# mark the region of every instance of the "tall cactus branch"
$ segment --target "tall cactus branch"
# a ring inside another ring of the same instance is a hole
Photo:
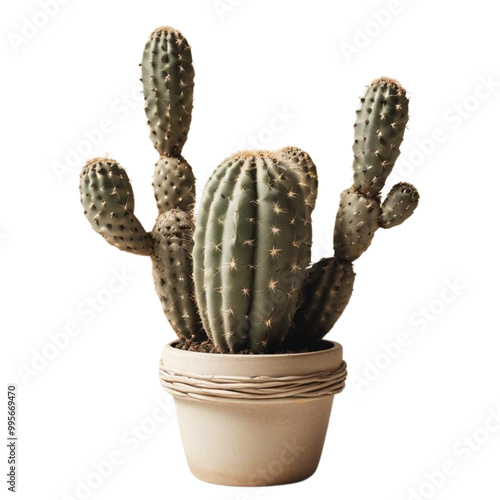
[[[306,336],[313,341],[321,338],[331,330],[349,302],[353,289],[355,275],[351,264],[366,251],[379,227],[390,228],[400,224],[412,215],[418,204],[418,191],[408,183],[400,183],[393,187],[381,205],[380,193],[399,155],[408,118],[408,100],[405,89],[395,80],[383,77],[372,82],[361,101],[356,117],[353,150],[354,185],[342,192],[334,230],[334,244],[335,256],[317,263],[309,270],[304,291],[304,299],[295,316],[295,327],[290,337],[293,342]]]
[[[152,233],[147,233],[134,214],[134,198],[131,184],[124,169],[114,160],[103,158],[92,160],[85,165],[80,176],[81,199],[85,213],[93,228],[111,244],[122,250],[141,255],[148,255],[152,257],[155,287],[162,304],[163,310],[173,329],[180,338],[189,342],[204,340],[206,336],[197,311],[192,274],[192,237],[194,228],[193,211],[195,199],[195,178],[190,166],[181,154],[190,127],[193,97],[194,77],[190,48],[186,40],[176,29],[163,27],[152,32],[145,46],[142,63],[142,79],[144,90],[145,108],[152,141],[160,156],[154,170],[153,187],[159,213]]]

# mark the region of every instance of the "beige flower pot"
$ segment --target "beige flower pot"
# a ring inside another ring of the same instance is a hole
[[[264,355],[246,355],[197,353],[174,349],[174,343],[165,345],[160,364],[160,377],[163,387],[174,396],[182,440],[189,467],[195,476],[205,481],[222,485],[257,486],[291,483],[306,479],[314,473],[319,462],[327,430],[334,395],[343,389],[346,375],[345,363],[342,358],[342,345],[325,341],[328,348],[322,351],[292,354]]]

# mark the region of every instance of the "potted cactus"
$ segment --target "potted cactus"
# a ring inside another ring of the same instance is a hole
[[[312,234],[311,216],[314,209],[318,186],[317,170],[309,154],[293,146],[276,151],[247,151],[233,154],[217,167],[207,183],[195,216],[195,176],[182,154],[191,121],[194,73],[190,47],[180,32],[167,26],[154,30],[146,44],[142,62],[142,78],[150,136],[160,156],[154,171],[153,186],[159,214],[152,232],[147,232],[134,214],[134,195],[126,171],[110,157],[88,160],[80,176],[80,191],[84,212],[91,225],[108,243],[128,252],[151,257],[155,287],[165,314],[179,339],[166,345],[160,361],[160,382],[175,398],[182,439],[190,468],[197,477],[210,482],[229,485],[263,485],[288,483],[308,478],[318,466],[334,396],[343,389],[347,372],[340,344],[323,340],[341,315],[351,296],[354,280],[353,262],[368,248],[377,229],[398,226],[412,214],[418,203],[418,191],[406,182],[395,185],[382,203],[379,196],[398,156],[409,112],[406,92],[397,81],[384,77],[371,82],[357,112],[354,128],[354,185],[341,193],[333,240],[334,256],[310,265]]]

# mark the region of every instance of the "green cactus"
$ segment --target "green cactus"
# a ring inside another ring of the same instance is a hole
[[[299,183],[303,190],[303,195],[307,206],[310,207],[310,212],[315,208],[318,186],[318,179],[316,167],[309,154],[296,147],[286,147],[279,151],[280,156],[285,162],[289,163],[291,167],[299,171],[303,175],[303,180]]]
[[[419,199],[419,195],[416,189],[411,185],[407,183],[397,183],[388,194],[381,207],[380,226],[387,229],[401,224],[412,215],[418,204]]]
[[[142,81],[144,89],[145,109],[151,131],[150,136],[153,143],[160,155],[173,156],[179,156],[187,139],[190,126],[193,106],[194,72],[192,62],[191,49],[187,41],[180,32],[170,27],[160,27],[151,34],[144,50],[142,62]]]
[[[156,150],[161,154],[154,172],[153,187],[159,213],[176,208],[189,212],[193,209],[196,195],[195,190],[195,179],[191,167],[181,155],[183,147],[187,139],[191,121],[193,105],[194,73],[192,62],[191,49],[187,41],[180,32],[170,27],[160,27],[153,32],[145,46],[141,63],[146,115],[150,129],[150,137]]]
[[[171,28],[164,27],[153,31],[145,47],[142,65],[142,78],[146,103],[145,108],[151,132],[151,138],[160,155],[154,171],[153,186],[159,214],[152,233],[146,232],[134,214],[134,198],[131,184],[124,169],[115,160],[100,158],[89,161],[83,168],[80,178],[81,201],[87,218],[94,229],[111,244],[122,250],[141,255],[148,255],[152,257],[155,287],[162,304],[164,312],[178,336],[189,343],[206,339],[193,294],[192,257],[193,210],[195,199],[195,180],[191,167],[181,155],[182,148],[187,138],[191,118],[194,77],[190,48],[185,39],[178,31]]]
[[[361,101],[355,124],[354,153],[354,185],[342,193],[335,223],[334,238],[335,257],[329,265],[321,262],[309,269],[303,301],[295,316],[291,339],[301,336],[317,339],[328,333],[340,316],[351,296],[354,279],[351,263],[363,254],[371,244],[375,232],[379,227],[390,228],[402,223],[411,216],[418,204],[419,197],[416,189],[408,183],[400,183],[393,187],[382,205],[379,194],[397,159],[408,119],[408,101],[405,91],[398,81],[383,76],[371,83]]]
[[[398,156],[408,118],[408,102],[405,91],[397,81],[387,78],[376,79],[368,88],[357,113],[353,151],[354,184],[342,193],[334,231],[334,256],[310,265],[312,234],[311,216],[316,204],[318,178],[315,164],[307,153],[295,147],[288,147],[276,152],[248,151],[234,154],[217,167],[206,184],[195,225],[193,210],[196,196],[194,172],[181,154],[189,132],[193,103],[194,75],[190,48],[185,38],[174,28],[162,27],[152,33],[145,47],[141,66],[146,110],[151,139],[160,156],[154,170],[153,189],[159,214],[151,234],[147,233],[134,214],[134,198],[131,184],[124,169],[115,160],[100,158],[89,161],[83,168],[80,180],[81,201],[87,218],[95,230],[120,250],[152,257],[155,287],[165,314],[185,348],[210,339],[220,352],[273,353],[290,346],[297,349],[316,343],[333,327],[350,300],[355,277],[352,262],[363,254],[369,246],[377,229],[397,226],[409,218],[418,205],[419,197],[415,187],[405,183],[395,185],[381,204],[380,194]]]
[[[154,251],[152,256],[153,264],[153,274],[156,291],[161,300],[164,312],[178,336],[193,341],[202,340],[206,338],[193,296],[194,292],[193,282],[191,278],[192,266],[193,231],[194,227],[191,214],[178,209],[174,209],[159,215],[152,232]]]
[[[153,186],[159,214],[177,208],[186,212],[192,212],[195,204],[195,179],[191,167],[182,156],[176,157],[161,156],[156,165],[153,178]]]
[[[151,237],[145,230],[134,214],[134,197],[131,184],[125,171],[116,161],[106,158],[97,158],[86,163],[80,177],[80,186],[81,202],[83,206],[85,215],[94,229],[105,238],[107,242],[122,250],[141,255],[151,255],[153,247]]]
[[[353,147],[354,159],[353,163],[354,175],[354,188],[368,197],[376,197],[383,187],[400,153],[400,148],[408,119],[408,101],[405,91],[399,82],[390,78],[382,77],[372,82],[361,101],[360,107],[357,111],[356,121],[354,125],[355,135]]]
[[[342,193],[334,231],[334,246],[336,256],[341,260],[352,261],[358,258],[370,245],[376,230],[380,227],[390,228],[398,224],[388,223],[389,211],[401,223],[412,214],[418,203],[418,193],[414,187],[405,183],[399,184],[395,192],[391,191],[386,201],[383,218],[379,194],[399,154],[399,148],[403,140],[405,127],[408,119],[408,101],[405,91],[398,81],[384,77],[372,82],[361,101],[361,106],[357,113],[353,148],[354,154],[354,185]],[[407,206],[405,219],[399,214],[403,207],[396,207],[396,198]],[[409,195],[411,203],[404,203]],[[398,195],[401,190],[404,196]]]
[[[205,329],[220,350],[234,352],[246,349],[256,352],[274,352],[282,346],[292,321],[305,277],[305,269],[309,262],[311,242],[310,208],[306,203],[302,185],[304,174],[285,161],[280,153],[250,151],[235,154],[220,165],[208,183],[203,196],[195,231],[194,274],[196,295]]]
[[[299,346],[319,340],[328,332],[340,317],[348,303],[352,294],[355,275],[351,262],[342,261],[336,258],[330,258],[322,259],[316,263],[309,269],[303,291],[303,296],[307,298],[302,304],[295,317],[295,323],[289,338],[289,344]]]
[[[336,219],[334,237],[334,241],[335,255],[340,259],[346,261],[352,261],[358,258],[370,245],[375,232],[379,226],[379,220],[381,213],[380,203],[375,199],[366,197],[352,187],[342,193],[340,199],[340,205]]]

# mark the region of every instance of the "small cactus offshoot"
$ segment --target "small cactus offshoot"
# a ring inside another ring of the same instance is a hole
[[[153,144],[160,156],[154,170],[153,188],[159,214],[151,233],[145,230],[134,214],[134,196],[127,173],[117,162],[108,158],[97,158],[84,165],[80,178],[81,200],[85,214],[95,231],[120,250],[151,257],[155,287],[167,319],[185,346],[210,341],[218,352],[229,353],[245,352],[272,353],[313,346],[334,326],[350,300],[354,282],[353,262],[366,251],[379,227],[388,229],[403,223],[416,209],[419,199],[418,191],[408,183],[395,184],[382,203],[380,194],[399,154],[408,118],[408,101],[405,91],[397,81],[386,77],[375,80],[368,88],[357,111],[354,142],[353,185],[341,193],[333,239],[334,255],[311,265],[312,217],[318,191],[318,177],[315,165],[309,154],[295,147],[286,147],[277,152],[247,151],[232,154],[217,167],[207,183],[195,218],[195,179],[191,167],[181,154],[189,132],[193,103],[194,75],[190,46],[178,30],[162,26],[153,32],[146,44],[141,67],[147,120]]]

